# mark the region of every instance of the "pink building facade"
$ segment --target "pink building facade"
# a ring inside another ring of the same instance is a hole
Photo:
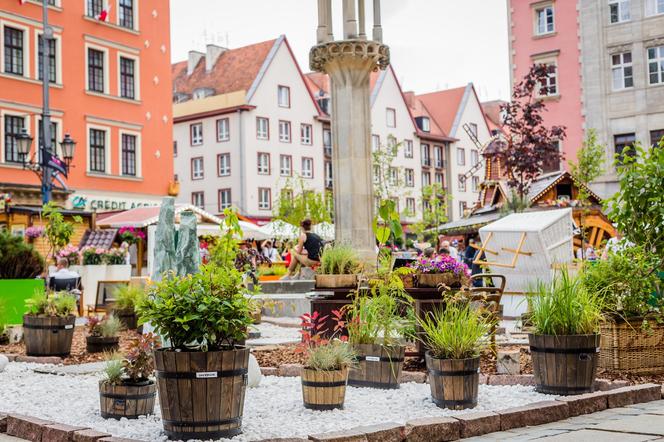
[[[542,98],[546,101],[547,113],[543,116],[546,126],[559,125],[565,126],[567,137],[560,143],[564,158],[560,166],[567,169],[567,161],[576,158],[576,152],[581,147],[584,136],[584,121],[582,95],[582,83],[577,2],[572,0],[507,0],[508,10],[510,49],[510,73],[512,86],[518,83],[529,70],[532,65],[542,63],[551,67],[548,94]]]

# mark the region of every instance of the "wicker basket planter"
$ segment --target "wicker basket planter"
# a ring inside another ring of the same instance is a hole
[[[349,288],[356,287],[358,283],[358,275],[352,274],[341,274],[337,275],[315,275],[315,288]]]
[[[639,374],[664,374],[664,325],[659,325],[653,320],[649,322],[650,328],[644,331],[641,326],[644,318],[632,318],[627,321],[606,322],[601,325],[601,349],[599,361],[600,368],[617,372]]]

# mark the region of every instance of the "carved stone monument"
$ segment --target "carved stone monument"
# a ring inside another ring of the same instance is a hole
[[[310,54],[310,65],[312,70],[328,74],[330,78],[332,106],[331,120],[333,151],[333,168],[336,241],[352,245],[367,259],[375,259],[375,241],[372,228],[374,205],[372,171],[370,93],[370,73],[379,69],[387,69],[390,61],[389,48],[382,43],[382,32],[380,14],[380,0],[373,0],[373,10],[374,22],[372,39],[368,41],[365,29],[365,0],[343,0],[343,40],[335,40],[332,25],[332,0],[318,0],[318,14],[317,45],[312,48]]]

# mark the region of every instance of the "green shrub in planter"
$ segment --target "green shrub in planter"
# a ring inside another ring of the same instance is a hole
[[[171,273],[166,275],[163,280],[149,287],[147,295],[138,306],[140,322],[150,322],[158,334],[170,342],[170,347],[155,351],[155,364],[160,397],[175,397],[179,388],[191,388],[192,401],[160,404],[165,432],[170,438],[183,439],[216,439],[240,434],[246,384],[249,353],[248,349],[238,344],[246,339],[248,326],[252,323],[252,304],[242,283],[242,274],[232,267],[202,266],[200,273],[179,277]],[[198,418],[198,406],[205,403],[207,420]],[[208,427],[220,426],[226,426],[226,430],[208,431]],[[211,397],[205,392],[214,392]]]
[[[109,352],[119,349],[119,334],[123,327],[122,322],[112,314],[103,318],[94,317],[88,318],[88,336],[86,336],[87,351],[90,353]]]
[[[145,289],[141,286],[128,284],[120,286],[113,291],[113,297],[115,301],[113,305],[113,311],[127,329],[134,330],[137,328],[137,320],[136,307],[141,301],[145,295]]]
[[[356,250],[350,246],[346,245],[337,245],[337,246],[326,248],[321,255],[320,260],[320,265],[315,276],[317,288],[330,288],[353,287],[357,286],[357,275],[362,272],[363,267],[362,263]]]
[[[44,261],[32,245],[25,243],[22,237],[15,236],[5,230],[0,230],[0,279],[33,279],[41,274],[44,268]]]
[[[533,362],[533,369],[537,390],[544,393],[569,395],[592,392],[599,356],[600,337],[599,331],[602,320],[602,299],[599,294],[589,291],[582,283],[581,278],[570,276],[565,268],[555,279],[549,284],[539,283],[536,290],[527,297],[531,311],[530,320],[535,332],[528,334]]]
[[[26,301],[27,312],[23,318],[24,338],[27,356],[68,356],[70,352],[75,322],[76,298],[64,292],[49,295],[38,293]]]

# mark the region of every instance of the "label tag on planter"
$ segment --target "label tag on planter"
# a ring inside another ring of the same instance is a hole
[[[218,376],[217,372],[197,372],[196,374],[196,378],[202,379],[207,378],[217,378]]]
[[[374,356],[366,356],[365,359],[366,361],[375,362],[380,362],[380,357]]]
[[[68,324],[70,325],[65,325],[64,328],[66,330],[73,329],[74,327],[74,325]]]

